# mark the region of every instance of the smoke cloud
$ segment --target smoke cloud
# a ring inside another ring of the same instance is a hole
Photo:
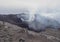
[[[22,12],[23,13],[16,16],[20,18],[21,18],[22,21],[28,23],[29,29],[32,29],[36,31],[44,30],[46,28],[56,28],[54,29],[59,28],[60,28],[60,24],[58,19],[57,21],[57,14],[60,15],[58,13],[50,12],[51,11],[47,12],[48,11],[47,8],[45,12],[42,12],[38,9],[33,12],[32,10],[27,10],[30,11],[25,13],[24,11],[24,13]],[[54,10],[53,9],[53,11],[54,11]]]

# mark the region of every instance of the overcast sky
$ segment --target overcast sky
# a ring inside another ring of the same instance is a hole
[[[34,14],[34,13],[40,13],[42,16],[45,16],[45,17],[51,17],[52,18],[58,17],[59,18],[60,17],[60,0],[0,0],[0,14],[8,14],[9,13],[10,14],[10,13],[20,13],[20,11],[22,9],[26,10],[26,9],[29,9],[31,13],[31,14]],[[48,15],[47,15],[48,14]],[[59,16],[59,17],[58,16]]]
[[[0,13],[19,13],[20,10],[20,8],[29,8],[31,11],[35,12],[36,10],[40,9],[41,12],[47,12],[47,10],[48,10],[48,12],[55,12],[55,11],[60,12],[60,0],[0,0]],[[48,8],[48,9],[47,9]]]

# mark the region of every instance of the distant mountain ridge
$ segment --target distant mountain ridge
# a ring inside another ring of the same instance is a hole
[[[57,22],[56,20],[50,19],[49,18],[45,18],[46,17],[40,16],[40,15],[35,15],[35,18],[34,21],[32,21],[28,23],[27,21],[22,21],[21,18],[25,20],[29,19],[29,17],[26,17],[26,15],[24,15],[24,13],[21,14],[0,15],[0,21],[5,21],[5,22],[8,22],[19,26],[18,26],[27,28],[27,29],[29,29],[29,30],[33,30],[33,31],[41,31],[41,30],[44,30],[45,28],[60,28],[60,25],[59,22]],[[24,16],[21,17],[21,15],[24,15]],[[18,16],[20,16],[19,18]],[[19,15],[17,16],[17,15]],[[28,15],[27,16],[28,16]],[[25,17],[24,16],[25,16]],[[26,18],[25,17],[26,17]],[[26,18],[27,18],[27,19]]]
[[[0,21],[10,22],[8,23],[16,24],[16,25],[24,27],[23,23],[19,17],[18,19],[16,13],[15,15],[11,14],[9,15],[0,15]],[[27,24],[26,23],[26,25],[27,25]]]

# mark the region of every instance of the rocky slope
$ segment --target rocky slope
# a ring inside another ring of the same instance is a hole
[[[56,30],[47,28],[46,31],[39,32],[39,33],[32,31],[30,31],[24,28],[22,28],[18,26],[11,24],[7,22],[4,22],[0,21],[0,42],[60,42],[60,30]]]

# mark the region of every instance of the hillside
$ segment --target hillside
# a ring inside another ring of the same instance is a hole
[[[21,27],[28,27],[27,23],[22,22],[22,21],[19,17],[18,19],[16,14],[10,14],[8,15],[0,15],[0,21],[3,21],[11,23],[17,25]]]
[[[35,17],[33,21],[31,20],[32,21],[27,21],[30,19],[28,18],[33,19],[29,17],[29,13],[28,15],[23,13],[20,14],[14,14],[4,15],[0,15],[0,21],[8,22],[9,23],[19,26],[23,28],[27,28],[29,30],[36,31],[37,32],[44,31],[46,27],[47,28],[56,28],[54,29],[60,28],[60,23],[57,21],[56,20],[44,17],[38,14],[34,15],[34,17]]]
[[[39,33],[27,30],[28,29],[22,28],[20,27],[7,22],[4,22],[0,21],[0,42],[60,42],[60,31],[58,30],[56,30],[48,28],[47,27],[46,31],[40,32]]]

